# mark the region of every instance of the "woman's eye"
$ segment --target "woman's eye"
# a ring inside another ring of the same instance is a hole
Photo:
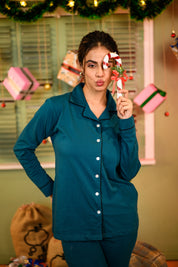
[[[91,68],[95,68],[97,66],[94,64],[89,64],[88,67]]]

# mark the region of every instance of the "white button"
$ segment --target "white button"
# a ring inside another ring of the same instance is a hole
[[[100,126],[100,124],[98,124],[95,126],[99,128]]]
[[[95,140],[99,143],[101,140],[99,139]]]
[[[99,210],[97,210],[97,214],[101,214],[101,211]]]
[[[99,178],[99,174],[97,174],[96,173],[95,178]]]
[[[96,160],[99,161],[100,159],[100,157],[96,157]]]
[[[99,196],[99,192],[95,192],[95,195],[98,196]]]

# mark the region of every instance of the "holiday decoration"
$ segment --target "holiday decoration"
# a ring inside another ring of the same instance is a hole
[[[63,62],[60,70],[57,76],[58,79],[62,80],[70,85],[74,87],[75,86],[79,83],[80,79],[81,79],[80,74],[81,71],[79,66],[77,63],[77,53],[74,51],[69,50],[66,55]]]
[[[171,35],[172,38],[175,38],[176,36],[176,34],[174,30],[172,30]]]
[[[38,259],[33,260],[32,258],[27,258],[27,256],[20,256],[16,258],[11,258],[8,266],[11,267],[47,267],[47,264],[42,260],[36,260]]]
[[[51,87],[50,83],[46,83],[44,86],[45,90],[50,90],[51,88]]]
[[[29,68],[11,67],[8,72],[8,77],[4,79],[3,84],[15,100],[21,100],[25,99],[26,100],[30,100],[32,95],[37,88],[38,88],[39,84],[28,69]]]
[[[42,261],[46,262],[48,244],[50,239],[52,235],[52,212],[51,208],[49,208],[40,204],[34,203],[29,203],[31,204],[26,204],[19,207],[15,213],[13,217],[11,222],[10,229],[11,235],[16,257],[20,257],[22,255],[26,257],[32,259],[27,263],[27,267],[34,266],[34,260],[39,260],[35,262],[37,266],[41,265]]]
[[[52,0],[54,1],[48,0],[46,0],[42,2],[32,3],[34,4],[30,5],[30,1],[27,1],[26,1],[26,5],[23,7],[24,6],[20,3],[23,1],[15,1],[5,0],[1,0],[0,8],[0,12],[8,17],[13,19],[16,21],[24,21],[31,22],[36,21],[40,18],[42,17],[45,12],[52,12],[56,9],[59,4],[59,1],[57,0]],[[28,7],[27,2],[29,3],[29,6]]]
[[[5,102],[2,102],[1,105],[2,108],[5,108],[6,106]]]
[[[146,18],[153,18],[160,14],[173,0],[134,0],[130,1],[122,0],[107,0],[101,1],[95,0],[91,1],[87,0],[45,0],[42,2],[40,1],[36,3],[30,4],[30,1],[19,1],[1,0],[0,8],[0,12],[8,17],[17,21],[23,21],[32,22],[37,20],[42,17],[45,12],[54,12],[58,6],[63,7],[67,11],[72,13],[76,13],[83,17],[94,19],[103,17],[110,14],[114,12],[118,7],[126,9],[130,9],[130,13],[131,17],[137,20],[143,20]]]
[[[68,267],[67,263],[65,259],[64,253],[61,240],[55,239],[53,235],[50,240],[48,245],[47,258],[47,265],[50,267]]]
[[[177,61],[178,59],[178,37],[177,37],[172,45],[170,45],[170,47],[173,53],[176,57]]]
[[[144,112],[149,113],[153,112],[166,98],[166,93],[163,91],[157,88],[156,88],[154,84],[150,84],[142,90],[134,99],[134,103],[135,103],[141,107],[144,111]]]
[[[168,111],[167,111],[163,114],[167,117],[170,115]]]
[[[116,67],[115,65],[112,69],[113,76],[110,78],[114,81],[112,93],[113,95],[115,91],[115,85],[117,81],[117,98],[123,95],[119,92],[123,87],[126,80],[127,82],[128,76],[127,78],[126,72],[123,68],[122,66],[122,62],[120,56],[116,53],[111,53],[113,52],[109,53],[104,57],[103,64],[103,68],[106,69],[107,69],[109,65],[109,61],[110,59],[114,59],[116,63]]]

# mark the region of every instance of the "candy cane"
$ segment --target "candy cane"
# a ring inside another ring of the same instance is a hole
[[[109,61],[111,58],[115,59],[116,63],[116,64],[118,67],[122,67],[122,61],[120,57],[117,53],[113,52],[110,52],[112,53],[108,53],[104,58],[103,63],[103,68],[106,69],[107,69],[109,65]],[[120,92],[119,94],[119,89],[120,91],[123,87],[123,79],[119,78],[117,80],[117,98],[118,98],[123,95]]]

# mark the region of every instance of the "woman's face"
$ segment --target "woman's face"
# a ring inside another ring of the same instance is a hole
[[[109,66],[107,69],[103,69],[103,60],[106,54],[108,54],[110,51],[106,48],[102,46],[98,46],[100,47],[95,47],[89,51],[85,58],[84,59],[83,66],[83,70],[85,81],[85,87],[90,90],[99,91],[105,91],[107,88],[111,80],[112,70],[111,71],[112,64],[113,66],[112,61],[110,63],[109,61]]]

